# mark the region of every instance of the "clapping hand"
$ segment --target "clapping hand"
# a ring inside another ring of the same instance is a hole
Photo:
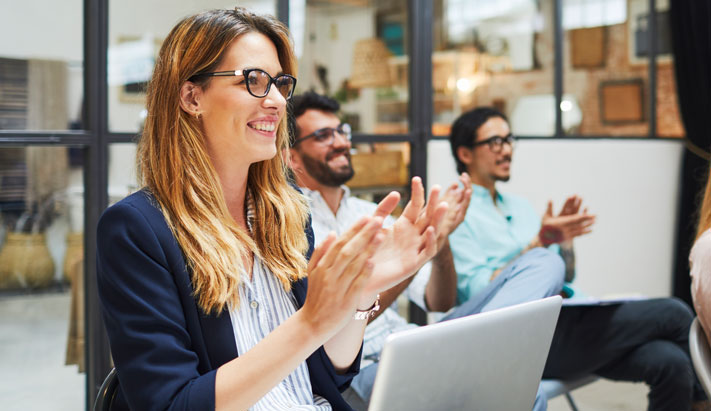
[[[346,232],[337,239],[335,233],[330,233],[321,245],[315,249],[308,266],[309,285],[306,300],[303,307],[306,318],[312,322],[315,331],[332,334],[341,329],[350,318],[361,300],[363,289],[372,274],[374,265],[371,258],[375,251],[382,242],[385,234],[381,233],[383,217],[363,217]]]
[[[464,219],[471,199],[472,191],[471,179],[468,174],[465,172],[460,175],[459,180],[462,185],[453,183],[446,191],[441,200],[448,204],[448,208],[441,225],[437,238],[437,250],[439,251],[445,243],[448,237]]]
[[[591,226],[594,224],[596,216],[588,213],[587,207],[581,213],[580,210],[583,201],[579,196],[573,196],[567,198],[561,211],[556,217],[553,213],[553,206],[552,201],[549,201],[546,211],[542,218],[542,226],[539,234],[539,238],[542,244],[546,246],[555,243],[568,242],[579,236],[587,234],[592,231]]]
[[[436,185],[431,189],[428,202],[425,203],[423,186],[420,177],[414,177],[412,181],[411,198],[401,215],[391,227],[381,229],[385,239],[375,252],[372,258],[374,264],[373,273],[364,291],[364,301],[371,300],[375,294],[388,289],[416,272],[427,261],[435,255],[437,248],[437,239],[442,229],[441,225],[448,208],[446,203],[439,201],[440,188]],[[392,212],[399,199],[399,195],[391,192],[379,205],[375,213],[376,217],[384,217]]]

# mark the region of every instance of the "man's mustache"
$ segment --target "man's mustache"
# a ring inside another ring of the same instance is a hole
[[[350,161],[350,154],[349,150],[344,148],[345,149],[337,149],[332,151],[327,154],[326,159],[328,161],[332,160],[331,159],[340,155],[345,155]]]
[[[512,158],[510,155],[506,155],[501,159],[497,161],[496,160],[496,165],[499,165],[505,162],[509,162],[510,163]]]

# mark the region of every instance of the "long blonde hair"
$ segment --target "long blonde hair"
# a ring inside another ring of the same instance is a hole
[[[306,261],[304,255],[309,246],[303,230],[307,222],[308,208],[302,196],[287,183],[285,159],[281,155],[249,166],[246,194],[254,201],[254,222],[251,235],[238,226],[228,211],[218,176],[209,157],[199,119],[193,117],[181,109],[179,102],[181,85],[197,73],[214,71],[231,43],[238,37],[249,32],[261,32],[275,44],[283,71],[295,75],[296,65],[287,27],[273,17],[256,15],[242,8],[231,10],[211,10],[185,18],[174,27],[162,45],[148,89],[147,116],[137,155],[138,171],[143,184],[155,197],[185,256],[198,304],[206,313],[223,311],[226,304],[239,305],[238,289],[244,260],[251,252],[258,256],[288,291],[292,282],[306,276]],[[278,126],[276,143],[278,152],[288,151],[288,134],[285,117]],[[200,87],[209,86],[209,77],[194,81]]]

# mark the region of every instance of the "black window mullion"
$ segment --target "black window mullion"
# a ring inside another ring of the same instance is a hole
[[[648,3],[649,8],[647,28],[647,36],[649,57],[648,64],[649,88],[648,112],[649,120],[649,137],[653,138],[657,136],[656,106],[657,86],[657,66],[656,62],[657,52],[657,25],[656,0],[649,0]]]
[[[276,17],[288,27],[289,25],[289,0],[277,0]]]
[[[554,0],[553,22],[554,38],[554,85],[555,107],[555,137],[564,137],[564,132],[562,122],[562,114],[561,107],[563,91],[563,58],[564,34],[562,22],[562,16],[563,0]]]
[[[96,227],[101,213],[108,204],[108,145],[107,138],[108,112],[107,97],[108,93],[107,72],[108,22],[108,0],[84,0],[84,52],[85,128],[95,134],[95,138],[84,152],[85,220],[84,248],[85,252],[84,266],[85,280],[85,358],[87,374],[86,393],[86,410],[91,409],[101,383],[111,367],[109,346],[103,322],[101,317],[97,291],[96,276]]]
[[[432,73],[433,25],[433,5],[431,0],[408,0],[409,20],[408,40],[409,46],[409,114],[408,119],[411,138],[411,175],[420,176],[425,187],[427,186],[427,142],[432,138],[432,120],[433,106]],[[409,321],[422,325],[426,324],[427,320],[426,313],[413,303],[409,303]]]

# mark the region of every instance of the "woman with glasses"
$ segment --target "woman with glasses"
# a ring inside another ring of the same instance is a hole
[[[396,194],[385,199],[374,216],[362,219],[337,240],[334,234],[312,254],[313,240],[307,206],[301,194],[287,183],[284,157],[277,154],[289,147],[284,113],[295,86],[295,60],[286,27],[276,20],[239,9],[210,11],[185,18],[172,29],[160,51],[148,90],[148,116],[139,145],[138,166],[144,188],[106,210],[99,222],[97,252],[99,297],[120,385],[119,403],[125,401],[130,409],[239,409],[274,410],[298,408],[304,410],[350,409],[339,395],[358,370],[362,336],[369,314],[378,309],[378,294],[415,271],[413,267],[387,256],[394,253],[419,264],[434,254],[435,228],[447,207],[436,203],[436,192],[425,207],[421,185],[417,187],[398,227],[382,230],[382,218],[398,203]],[[381,244],[391,245],[383,252]]]

